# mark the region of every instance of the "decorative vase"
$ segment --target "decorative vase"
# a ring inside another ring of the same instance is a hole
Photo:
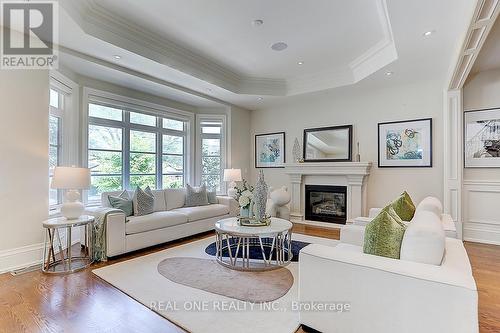
[[[245,206],[247,207],[240,207],[240,217],[248,218],[249,216],[250,211],[249,206]]]
[[[292,152],[293,154],[295,164],[296,163],[300,163],[300,161],[302,158],[302,153],[301,149],[300,144],[297,138],[296,137],[294,144]]]
[[[268,186],[264,180],[264,174],[262,169],[259,174],[259,177],[254,190],[254,200],[253,200],[255,207],[255,216],[258,221],[263,221],[266,216],[266,207],[268,195]]]

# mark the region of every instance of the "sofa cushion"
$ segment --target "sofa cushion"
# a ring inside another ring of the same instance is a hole
[[[156,212],[146,215],[142,216],[132,216],[126,224],[125,229],[126,234],[134,234],[154,230],[182,224],[188,222],[188,217],[185,215],[180,213],[169,211],[162,211]]]
[[[166,210],[165,190],[151,190],[152,193],[154,197],[154,211],[162,211]],[[103,192],[101,195],[101,206],[106,207],[112,207],[110,204],[108,197],[111,196],[115,196],[115,197],[119,196],[123,192],[121,191],[114,191],[110,192]],[[131,199],[134,195],[134,191],[127,191],[128,194]],[[178,207],[183,207],[183,203],[182,206]]]
[[[394,210],[402,220],[406,221],[410,221],[413,217],[415,212],[415,205],[414,205],[412,200],[408,193],[405,190],[401,195],[392,202],[391,205]]]
[[[434,212],[428,211],[419,211],[412,220],[404,234],[401,246],[401,254],[400,259],[404,260],[417,262],[426,264],[441,265],[445,249],[445,233],[440,218],[436,216]]]
[[[119,196],[113,196],[109,195],[108,198],[110,205],[114,208],[122,210],[125,214],[126,218],[133,215],[133,202],[129,195],[127,191],[123,191]]]
[[[418,205],[416,209],[416,212],[423,211],[428,211],[432,212],[437,216],[440,218],[443,213],[443,208],[442,204],[440,200],[434,197],[429,196],[429,197],[424,198]]]
[[[134,215],[137,216],[141,216],[150,214],[154,212],[154,206],[155,198],[149,186],[148,186],[143,190],[139,187],[137,187],[133,197],[133,201]]]
[[[197,188],[193,187],[188,184],[186,186],[186,195],[184,207],[191,207],[208,205],[209,204],[208,199],[206,187],[207,186],[203,185]]]
[[[383,209],[377,217],[376,217],[366,226],[364,240],[363,252],[369,254],[396,259],[400,259],[400,252],[401,244],[405,231],[405,227],[402,221],[391,206],[393,205],[389,205]]]
[[[172,209],[184,207],[186,191],[183,187],[178,189],[166,189],[165,192],[166,209],[168,210],[172,210]]]
[[[207,191],[207,196],[209,204],[217,204],[218,202],[217,194],[215,190],[211,191]]]
[[[187,216],[189,222],[225,215],[229,213],[229,207],[225,205],[217,204],[212,204],[212,205],[192,207],[188,207],[178,208],[171,211],[181,213]]]

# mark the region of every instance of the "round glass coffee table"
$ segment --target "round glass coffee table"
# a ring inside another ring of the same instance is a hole
[[[271,218],[271,224],[268,226],[240,226],[236,217],[221,220],[215,223],[216,241],[216,258],[218,263],[226,267],[237,270],[250,271],[257,271],[270,270],[286,266],[291,262],[293,256],[291,248],[292,223],[286,220],[278,218]]]

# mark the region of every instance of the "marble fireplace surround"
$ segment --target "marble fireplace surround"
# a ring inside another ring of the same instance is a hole
[[[289,163],[285,165],[285,172],[290,178],[291,199],[290,206],[291,213],[290,218],[292,222],[304,222],[305,202],[305,185],[326,185],[347,186],[347,221],[350,222],[355,218],[366,214],[366,188],[367,180],[372,164],[371,162],[331,162],[305,163]],[[339,226],[338,224],[332,223],[327,223],[333,226]]]

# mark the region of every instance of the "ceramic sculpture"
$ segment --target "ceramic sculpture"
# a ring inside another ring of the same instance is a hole
[[[255,214],[255,218],[259,221],[263,221],[266,216],[266,208],[268,193],[268,186],[264,180],[264,174],[262,169],[259,174],[259,177],[254,189],[253,196],[254,210]]]
[[[275,190],[272,188],[270,188],[270,193],[268,203],[268,207],[267,211],[268,215],[275,217],[283,218],[284,219],[289,220],[290,216],[290,210],[287,205],[291,201],[291,196],[289,192],[288,193],[287,188],[288,187],[284,186]]]

